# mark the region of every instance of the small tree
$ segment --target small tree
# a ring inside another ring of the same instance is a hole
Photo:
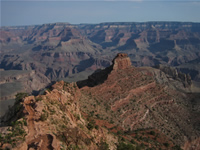
[[[94,128],[94,124],[90,122],[89,122],[87,126],[88,129],[91,130]]]
[[[109,150],[109,145],[105,142],[101,141],[99,148],[101,150]]]
[[[14,96],[16,96],[15,101],[15,103],[18,103],[22,101],[22,99],[28,96],[28,93],[18,93]]]
[[[119,143],[119,145],[117,146],[117,150],[134,150],[136,148],[131,144],[127,144],[123,142]]]
[[[162,144],[166,147],[169,147],[169,143],[164,143]]]
[[[150,131],[149,134],[151,135],[155,135],[155,131]]]

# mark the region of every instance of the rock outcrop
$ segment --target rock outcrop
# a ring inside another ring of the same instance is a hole
[[[3,121],[1,125],[5,126],[8,119],[12,122],[11,126],[5,127],[0,128],[0,131],[3,131],[0,138],[0,149],[14,149],[12,150],[23,149],[51,150],[53,149],[57,150],[64,149],[74,149],[74,147],[79,147],[79,149],[101,149],[101,145],[105,143],[107,147],[112,150],[116,149],[116,144],[118,141],[117,137],[109,133],[107,129],[99,126],[94,129],[95,123],[93,120],[92,124],[90,119],[85,119],[89,117],[83,117],[79,104],[79,100],[81,95],[80,91],[76,85],[76,83],[69,83],[62,81],[56,83],[49,89],[48,89],[44,95],[33,96],[29,96],[18,100],[16,104],[9,111],[13,110],[13,113],[9,112],[6,119],[0,120]]]
[[[113,62],[113,70],[124,69],[131,66],[131,61],[127,54],[123,53],[118,53],[116,57],[114,58],[112,62]]]
[[[127,68],[132,67],[130,59],[127,54],[123,53],[118,53],[116,57],[114,58],[112,62],[113,64],[110,66],[102,70],[100,69],[94,72],[92,75],[88,76],[88,79],[87,80],[79,81],[77,83],[78,87],[80,88],[84,86],[89,86],[91,87],[102,83],[107,79],[109,74],[113,71],[122,70]]]
[[[168,66],[163,65],[159,65],[155,67],[159,69],[162,71],[166,74],[170,76],[172,78],[176,80],[178,80],[182,82],[185,88],[186,87],[190,87],[192,84],[191,76],[189,74],[185,74],[181,72],[178,72],[176,68]]]

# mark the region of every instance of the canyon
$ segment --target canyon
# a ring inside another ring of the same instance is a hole
[[[119,52],[123,52],[127,53],[131,60],[131,63],[135,66],[156,66],[160,64],[176,68],[178,72],[189,74],[194,83],[199,87],[200,76],[199,72],[200,68],[199,59],[200,54],[199,50],[200,46],[200,23],[180,22],[146,22],[142,23],[132,22],[115,22],[111,23],[89,24],[81,24],[75,25],[67,23],[56,23],[30,26],[2,27],[0,29],[1,36],[0,37],[1,48],[0,53],[0,67],[2,75],[12,76],[12,72],[16,71],[21,72],[23,77],[25,71],[29,72],[34,71],[39,81],[45,83],[39,87],[31,85],[27,86],[26,82],[30,81],[30,77],[23,80],[22,87],[22,91],[30,93],[30,89],[39,91],[53,81],[64,80],[70,82],[85,79],[96,70],[106,68],[112,64],[112,60]],[[1,82],[2,89],[5,89],[11,85],[17,90],[11,91],[9,95],[2,90],[0,100],[8,100],[14,97],[16,93],[20,91],[16,84],[15,84],[18,80],[8,80]]]
[[[0,145],[2,149],[10,148],[11,149],[45,149],[43,150],[57,149],[127,149],[128,147],[132,149],[183,149],[187,150],[192,149],[199,149],[199,142],[200,132],[199,128],[200,120],[198,116],[200,111],[199,94],[192,92],[192,86],[188,76],[187,85],[180,75],[176,76],[169,73],[168,67],[168,75],[159,69],[148,67],[136,67],[132,66],[131,61],[127,54],[123,53],[118,53],[109,67],[99,70],[92,74],[87,79],[76,82],[70,83],[63,81],[59,81],[53,84],[41,94],[34,96],[29,96],[25,93],[18,94],[16,98],[14,106],[1,118],[1,141]],[[183,90],[177,90],[178,85]]]
[[[132,147],[132,149],[199,149],[200,137],[199,127],[200,123],[199,115],[200,109],[200,42],[200,23],[182,22],[146,22],[142,23],[132,22],[111,22],[113,23],[83,24],[56,23],[30,26],[0,27],[0,41],[1,45],[0,54],[0,72],[1,76],[0,83],[0,103],[1,109],[0,113],[1,127],[0,145],[2,149],[98,149],[120,149],[120,147]]]
[[[199,50],[200,46],[200,23],[178,22],[156,22],[134,23],[135,22],[119,23],[114,22],[112,23],[90,24],[84,24],[74,25],[67,23],[59,23],[31,26],[9,27],[1,27],[0,31],[1,35],[0,39],[1,47],[0,68],[7,70],[34,70],[43,74],[51,80],[56,80],[60,78],[65,78],[81,72],[95,71],[96,69],[108,67],[111,63],[112,58],[119,52],[124,52],[128,54],[134,66],[154,66],[159,64],[163,64],[176,67],[180,72],[189,73],[193,80],[199,81],[199,58],[200,54]]]

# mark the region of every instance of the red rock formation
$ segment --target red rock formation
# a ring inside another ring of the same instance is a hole
[[[105,118],[109,121],[114,123],[123,128],[124,131],[131,130],[136,130],[139,128],[152,128],[158,130],[169,138],[179,136],[172,141],[178,145],[185,145],[183,139],[185,135],[182,133],[188,133],[187,138],[193,137],[199,137],[198,132],[194,129],[192,121],[188,122],[188,119],[196,122],[194,115],[190,115],[189,111],[182,106],[183,103],[190,102],[190,98],[188,97],[183,98],[183,94],[171,86],[172,81],[178,85],[182,83],[171,78],[169,82],[166,75],[159,78],[155,76],[157,69],[145,67],[138,68],[136,67],[132,67],[130,60],[127,55],[128,54],[120,53],[113,59],[113,65],[103,70],[94,73],[86,80],[78,82],[77,84],[83,94],[88,96],[80,99],[80,105],[83,111],[89,114],[89,113],[94,112],[94,114]]]
[[[123,53],[118,53],[117,55],[113,60],[113,70],[124,69],[131,66],[131,62],[130,59],[127,54]]]

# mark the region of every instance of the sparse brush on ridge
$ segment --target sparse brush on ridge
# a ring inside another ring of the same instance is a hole
[[[83,80],[76,83],[67,83],[63,81],[57,82],[51,86],[50,91],[38,96],[28,96],[23,93],[17,95],[17,103],[21,104],[20,111],[23,112],[23,117],[17,121],[17,127],[13,126],[14,135],[11,135],[7,129],[0,137],[5,142],[0,144],[2,148],[14,146],[19,149],[27,147],[33,148],[38,147],[41,149],[116,149],[120,150],[125,149],[180,149],[181,146],[194,146],[198,141],[199,131],[194,127],[198,121],[195,116],[198,114],[198,110],[190,111],[197,97],[191,93],[188,96],[187,91],[190,87],[184,87],[182,81],[173,78],[169,78],[169,76],[157,69],[148,67],[135,67],[131,65],[131,61],[127,54],[119,53],[114,59],[112,65],[105,69],[90,75],[87,80]],[[184,133],[187,133],[187,138],[196,137],[194,140],[185,142],[181,139],[186,136]],[[176,90],[177,85],[182,85],[185,91]],[[12,142],[6,139],[12,137],[9,139],[15,140],[16,145],[8,144]],[[15,137],[19,132],[21,139]],[[17,133],[14,129],[18,129]]]

